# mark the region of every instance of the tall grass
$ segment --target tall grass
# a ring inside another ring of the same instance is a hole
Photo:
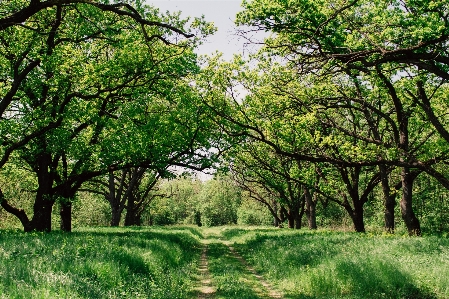
[[[0,231],[0,298],[7,298],[191,298],[201,248],[198,237],[187,229],[152,229],[97,228],[81,230],[70,234],[55,232],[47,234]]]
[[[314,232],[265,229],[255,229],[251,230],[233,228],[222,231],[223,237],[236,243],[235,246],[247,260],[251,264],[289,298],[401,298],[418,299],[449,298],[449,239],[432,236],[419,238],[323,231]]]

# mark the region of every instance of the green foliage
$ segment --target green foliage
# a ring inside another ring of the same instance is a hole
[[[200,224],[206,226],[213,226],[237,223],[237,210],[240,205],[241,199],[240,189],[228,178],[219,178],[204,182],[198,180],[189,176],[165,182],[162,186],[161,189],[166,196],[157,198],[152,202],[150,209],[152,223],[161,225],[172,224]]]
[[[0,173],[0,188],[3,192],[6,198],[10,199],[14,205],[23,209],[27,212],[32,212],[32,204],[35,194],[37,183],[34,177],[29,172],[22,168],[20,168],[15,165],[10,163],[1,168]],[[13,215],[7,212],[2,208],[0,208],[0,229],[17,229],[21,228],[20,221]]]
[[[267,208],[254,200],[242,198],[241,204],[237,210],[237,224],[242,225],[250,225],[254,226],[267,225],[273,225],[273,216],[269,212]]]
[[[86,192],[79,192],[77,197],[72,203],[72,223],[74,228],[86,227],[105,226],[109,226],[111,219],[111,209],[107,202],[100,196],[96,195]],[[58,210],[57,205],[54,210]]]
[[[228,224],[237,224],[237,210],[241,200],[241,196],[240,191],[236,185],[232,181],[227,178],[223,178],[219,177],[219,178],[207,181],[202,189],[198,199],[201,205],[200,211],[201,213],[201,223],[205,226],[216,226]]]
[[[159,192],[165,196],[154,198],[149,207],[150,218],[152,223],[157,225],[178,224],[182,223],[189,224],[195,224],[194,218],[196,211],[199,211],[198,202],[197,198],[202,188],[202,182],[191,176],[185,176],[177,179],[167,180],[162,182]]]

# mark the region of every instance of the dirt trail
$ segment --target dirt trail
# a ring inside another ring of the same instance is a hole
[[[259,274],[246,261],[229,243],[219,238],[219,236],[213,235],[207,235],[202,241],[203,245],[203,249],[200,260],[199,267],[200,279],[198,289],[198,299],[211,299],[216,297],[217,290],[213,283],[209,269],[208,244],[216,243],[220,243],[226,246],[229,250],[232,256],[241,264],[245,271],[241,273],[243,278],[247,281],[253,281],[251,288],[256,292],[261,299],[272,299],[283,298],[282,294],[273,288],[273,286]]]
[[[207,244],[204,244],[204,245],[202,253],[200,260],[199,270],[201,277],[199,289],[198,299],[209,299],[213,298],[216,291],[216,289],[212,286],[208,267]]]
[[[242,256],[238,253],[237,253],[233,247],[227,244],[226,244],[230,251],[236,259],[240,261],[240,262],[259,282],[267,291],[269,298],[283,298],[281,294],[273,288],[271,284],[267,281],[259,274],[258,274],[254,268],[250,266]]]

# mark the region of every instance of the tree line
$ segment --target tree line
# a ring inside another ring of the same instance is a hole
[[[127,210],[127,224],[138,224],[141,213],[157,194],[153,189],[158,179],[173,176],[170,166],[181,166],[199,170],[214,166],[225,169],[247,195],[265,206],[277,224],[287,221],[289,227],[299,227],[304,213],[312,230],[317,227],[317,204],[332,202],[348,214],[356,231],[364,232],[366,206],[376,197],[382,197],[385,230],[393,234],[396,227],[395,209],[399,201],[400,213],[410,235],[421,235],[421,224],[416,212],[417,183],[427,181],[436,188],[449,189],[447,148],[449,140],[447,109],[448,70],[449,6],[446,1],[356,1],[254,0],[244,2],[235,22],[241,26],[240,34],[250,39],[253,31],[269,32],[261,49],[248,57],[236,57],[231,61],[223,61],[219,55],[199,59],[193,51],[214,28],[203,19],[181,20],[177,14],[160,14],[156,9],[134,2],[130,4],[74,1],[6,1],[0,18],[1,68],[1,170],[13,164],[35,175],[33,219],[21,207],[15,207],[4,193],[0,191],[1,207],[19,218],[25,230],[51,231],[51,211],[55,202],[61,202],[61,229],[70,230],[71,202],[79,190],[86,190],[104,195],[112,211],[111,225],[118,225],[123,209]],[[428,200],[437,204],[440,196]]]

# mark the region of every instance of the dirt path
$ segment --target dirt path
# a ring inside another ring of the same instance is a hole
[[[268,298],[283,298],[280,292],[276,291],[269,282],[264,279],[261,275],[257,273],[255,269],[249,265],[246,261],[241,255],[237,253],[233,247],[227,244],[226,244],[230,251],[236,259],[240,261],[240,263],[244,266],[246,270],[252,274],[257,280],[265,289],[267,294],[268,294]]]
[[[209,299],[213,298],[216,291],[216,289],[212,286],[208,267],[207,244],[204,244],[203,250],[202,253],[200,260],[199,270],[201,277],[199,289],[198,299]]]
[[[235,264],[238,270],[231,280],[235,280],[235,284],[243,285],[247,286],[240,291],[247,290],[259,298],[264,299],[268,299],[283,298],[281,293],[275,290],[272,285],[256,272],[256,270],[248,264],[242,256],[229,244],[227,242],[214,237],[208,238],[202,239],[203,249],[200,260],[198,269],[200,274],[197,289],[197,299],[211,299],[217,297],[229,298],[223,292],[223,290],[217,292],[217,287],[214,286],[213,279],[217,273],[220,277],[221,272],[215,273],[212,278],[209,266],[209,259],[216,265],[216,258],[220,259],[224,258],[223,255],[228,256],[225,260],[218,261],[219,263],[231,265],[227,263]],[[223,251],[217,255],[217,248],[222,248]],[[214,249],[209,257],[208,252],[210,244],[211,250]]]

